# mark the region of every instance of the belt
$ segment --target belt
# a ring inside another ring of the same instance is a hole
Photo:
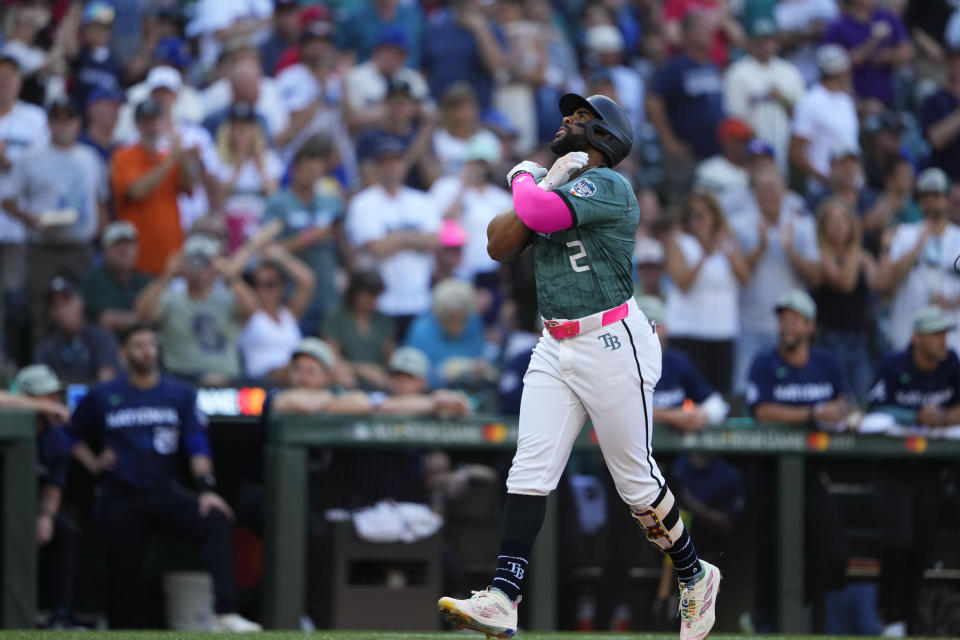
[[[548,332],[556,339],[562,339],[576,336],[613,323],[627,317],[629,312],[629,301],[614,308],[575,320],[544,320],[544,325]]]

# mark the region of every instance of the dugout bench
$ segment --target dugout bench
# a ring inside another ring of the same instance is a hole
[[[494,416],[475,416],[460,420],[377,418],[349,419],[313,416],[278,416],[270,423],[266,456],[266,557],[264,583],[264,623],[269,628],[297,628],[306,589],[305,563],[308,508],[308,450],[312,448],[337,449],[440,449],[452,451],[513,452],[517,436],[517,420]],[[777,582],[775,589],[780,633],[800,633],[805,629],[802,579],[804,558],[803,537],[804,463],[806,458],[874,459],[895,458],[960,460],[960,441],[916,437],[900,438],[821,433],[775,425],[756,426],[751,419],[732,419],[723,425],[697,433],[681,434],[655,424],[653,454],[709,453],[774,458],[777,487]],[[557,628],[558,514],[556,494],[549,500],[545,522],[533,554],[534,573],[526,600],[531,606],[531,628],[540,632]],[[588,424],[575,443],[575,451],[596,451],[596,440]]]

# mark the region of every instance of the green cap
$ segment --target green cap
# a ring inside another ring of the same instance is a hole
[[[758,17],[751,21],[748,32],[751,37],[765,37],[776,36],[779,31],[777,24],[772,17],[762,16],[764,17]]]
[[[183,246],[183,252],[184,256],[190,256],[194,255],[204,257],[210,260],[220,255],[221,249],[220,243],[215,239],[203,234],[195,234],[188,237]]]
[[[636,300],[638,307],[643,313],[649,321],[657,323],[663,323],[665,315],[665,306],[662,300],[655,296],[643,295],[637,297]]]
[[[291,358],[301,355],[305,355],[311,357],[320,362],[323,367],[329,371],[333,369],[335,358],[332,350],[327,343],[318,338],[312,337],[308,337],[303,339],[293,353]]]
[[[15,386],[20,393],[31,396],[39,396],[57,392],[61,390],[62,386],[57,376],[49,366],[42,364],[34,364],[21,369],[17,374],[15,378]]]
[[[816,304],[807,292],[799,289],[794,289],[783,294],[779,299],[774,310],[778,313],[784,310],[790,310],[795,312],[810,321],[816,320]]]
[[[426,378],[429,372],[430,366],[428,357],[419,349],[412,347],[402,347],[395,350],[389,361],[388,366],[389,371],[393,372],[402,373],[418,378]]]
[[[109,247],[119,241],[124,240],[136,241],[138,237],[136,227],[128,221],[116,221],[105,227],[101,237],[101,244],[105,247]]]
[[[914,315],[913,332],[917,334],[931,334],[950,330],[954,328],[955,324],[939,306],[932,305],[919,308]]]

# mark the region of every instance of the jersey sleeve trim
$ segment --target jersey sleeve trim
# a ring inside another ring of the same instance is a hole
[[[557,194],[567,207],[570,213],[572,222],[571,227],[572,228],[579,226],[579,222],[576,210],[572,204],[569,195],[561,189],[555,189],[551,191]]]

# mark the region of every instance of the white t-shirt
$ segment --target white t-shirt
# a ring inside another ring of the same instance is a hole
[[[467,141],[454,137],[442,128],[438,128],[433,134],[433,148],[444,175],[456,175],[468,159],[470,141],[476,138],[491,138],[490,146],[495,142],[499,147],[499,140],[494,133],[486,129],[481,128]]]
[[[244,369],[247,376],[253,378],[259,378],[274,370],[282,367],[287,364],[302,338],[297,320],[287,308],[283,306],[279,313],[279,319],[276,321],[263,310],[257,310],[249,319],[238,339],[238,343],[244,360]]]
[[[780,58],[773,58],[766,64],[762,64],[749,55],[730,66],[724,76],[724,102],[727,113],[745,120],[753,127],[756,136],[772,145],[775,151],[778,164],[782,169],[786,169],[791,129],[790,114],[779,101],[770,98],[771,89],[776,88],[780,94],[792,104],[796,104],[805,91],[804,81],[795,65]]]
[[[900,283],[891,301],[888,339],[895,350],[903,349],[908,345],[912,334],[913,316],[917,309],[930,303],[931,295],[936,294],[955,299],[960,293],[960,275],[954,270],[954,261],[960,254],[960,227],[949,222],[940,235],[929,239],[917,262]],[[899,225],[891,243],[890,260],[896,261],[911,251],[916,245],[923,226],[922,222]],[[960,335],[956,329],[948,333],[948,345],[955,350],[960,346]],[[960,317],[960,310],[948,310],[955,323]]]
[[[272,16],[274,7],[272,0],[198,0],[194,8],[193,17],[186,27],[186,36],[191,37],[201,36],[200,45],[200,61],[204,68],[213,68],[221,49],[221,44],[214,35],[217,32],[228,28],[242,20],[253,20]],[[254,44],[259,44],[269,36],[269,29],[263,29],[253,35],[252,39]]]
[[[376,66],[372,60],[368,61],[352,68],[346,76],[346,100],[351,108],[357,110],[368,109],[380,103],[385,99],[389,85],[388,79]],[[392,76],[393,81],[405,83],[410,88],[411,94],[418,101],[423,100],[429,97],[429,88],[421,73],[414,69],[403,67]]]
[[[784,198],[777,224],[769,226],[767,248],[763,256],[755,268],[751,280],[741,288],[740,301],[740,319],[741,327],[748,330],[772,334],[776,332],[775,305],[780,296],[785,292],[795,288],[806,290],[808,286],[794,270],[781,245],[780,235],[791,222],[794,226],[794,247],[806,260],[819,260],[820,255],[816,237],[815,219],[798,205],[802,200],[790,198]],[[755,204],[753,209],[730,223],[744,252],[751,252],[759,245],[758,224],[760,213]]]
[[[461,263],[456,275],[467,280],[472,280],[476,274],[493,272],[499,267],[498,263],[489,257],[486,250],[487,240],[486,232],[488,224],[495,216],[512,207],[512,196],[502,188],[487,184],[481,190],[470,189],[465,192],[461,200],[460,221],[467,235],[467,239]],[[435,181],[431,187],[430,195],[440,216],[452,205],[462,188],[462,180],[457,176],[444,176]]]
[[[736,337],[739,329],[738,294],[739,286],[727,256],[720,250],[707,257],[689,288],[685,292],[675,285],[667,292],[665,316],[672,336],[711,340],[730,340]],[[697,239],[687,234],[681,234],[678,239],[679,247],[689,268],[695,266],[704,254],[703,248]]]
[[[731,211],[738,201],[742,200],[742,194],[749,191],[749,175],[746,169],[734,164],[721,155],[716,155],[701,162],[696,169],[695,184],[698,189],[705,189],[717,199],[727,218],[731,217]]]
[[[372,241],[383,239],[391,232],[405,230],[424,232],[436,232],[440,224],[440,217],[431,198],[425,192],[402,186],[393,197],[379,185],[374,185],[359,192],[352,200],[347,212],[346,229],[351,244],[359,248]],[[402,315],[419,314],[427,311],[431,306],[430,281],[433,264],[433,252],[404,250],[393,254],[379,261],[378,269],[386,287],[378,302],[379,311],[389,315]]]
[[[781,32],[790,33],[807,30],[814,23],[819,22],[825,26],[838,16],[839,12],[836,0],[782,0],[774,5],[774,17]],[[819,79],[820,73],[815,61],[816,43],[806,43],[794,49],[788,60],[797,67],[807,86],[811,85]]]
[[[243,226],[245,239],[249,239],[259,227],[265,209],[267,198],[264,180],[253,159],[248,159],[241,165],[234,188],[226,197],[223,207],[223,212],[228,218],[236,221]],[[268,149],[264,155],[264,172],[267,178],[278,182],[283,173],[283,166],[277,154]],[[217,164],[212,173],[224,185],[228,184],[233,177],[234,169],[233,165],[227,164],[218,157]]]
[[[14,58],[17,62],[23,76],[29,76],[34,74],[47,60],[47,52],[43,49],[39,47],[31,47],[20,41],[10,41],[3,45],[2,54]]]
[[[47,146],[49,138],[46,113],[37,106],[19,101],[8,113],[0,118],[0,139],[5,145],[5,156],[13,165],[29,151]],[[8,215],[0,207],[0,243],[23,243],[26,238],[26,232],[22,222]],[[6,172],[0,171],[0,199],[10,197],[12,167]]]
[[[645,119],[644,108],[644,86],[642,77],[636,70],[626,66],[618,65],[608,69],[622,107],[626,110],[635,128]]]
[[[817,171],[826,176],[829,172],[831,152],[838,147],[859,148],[859,124],[854,101],[848,93],[842,91],[832,92],[819,83],[810,88],[796,104],[793,120],[793,134],[808,141],[806,156],[809,162]]]

